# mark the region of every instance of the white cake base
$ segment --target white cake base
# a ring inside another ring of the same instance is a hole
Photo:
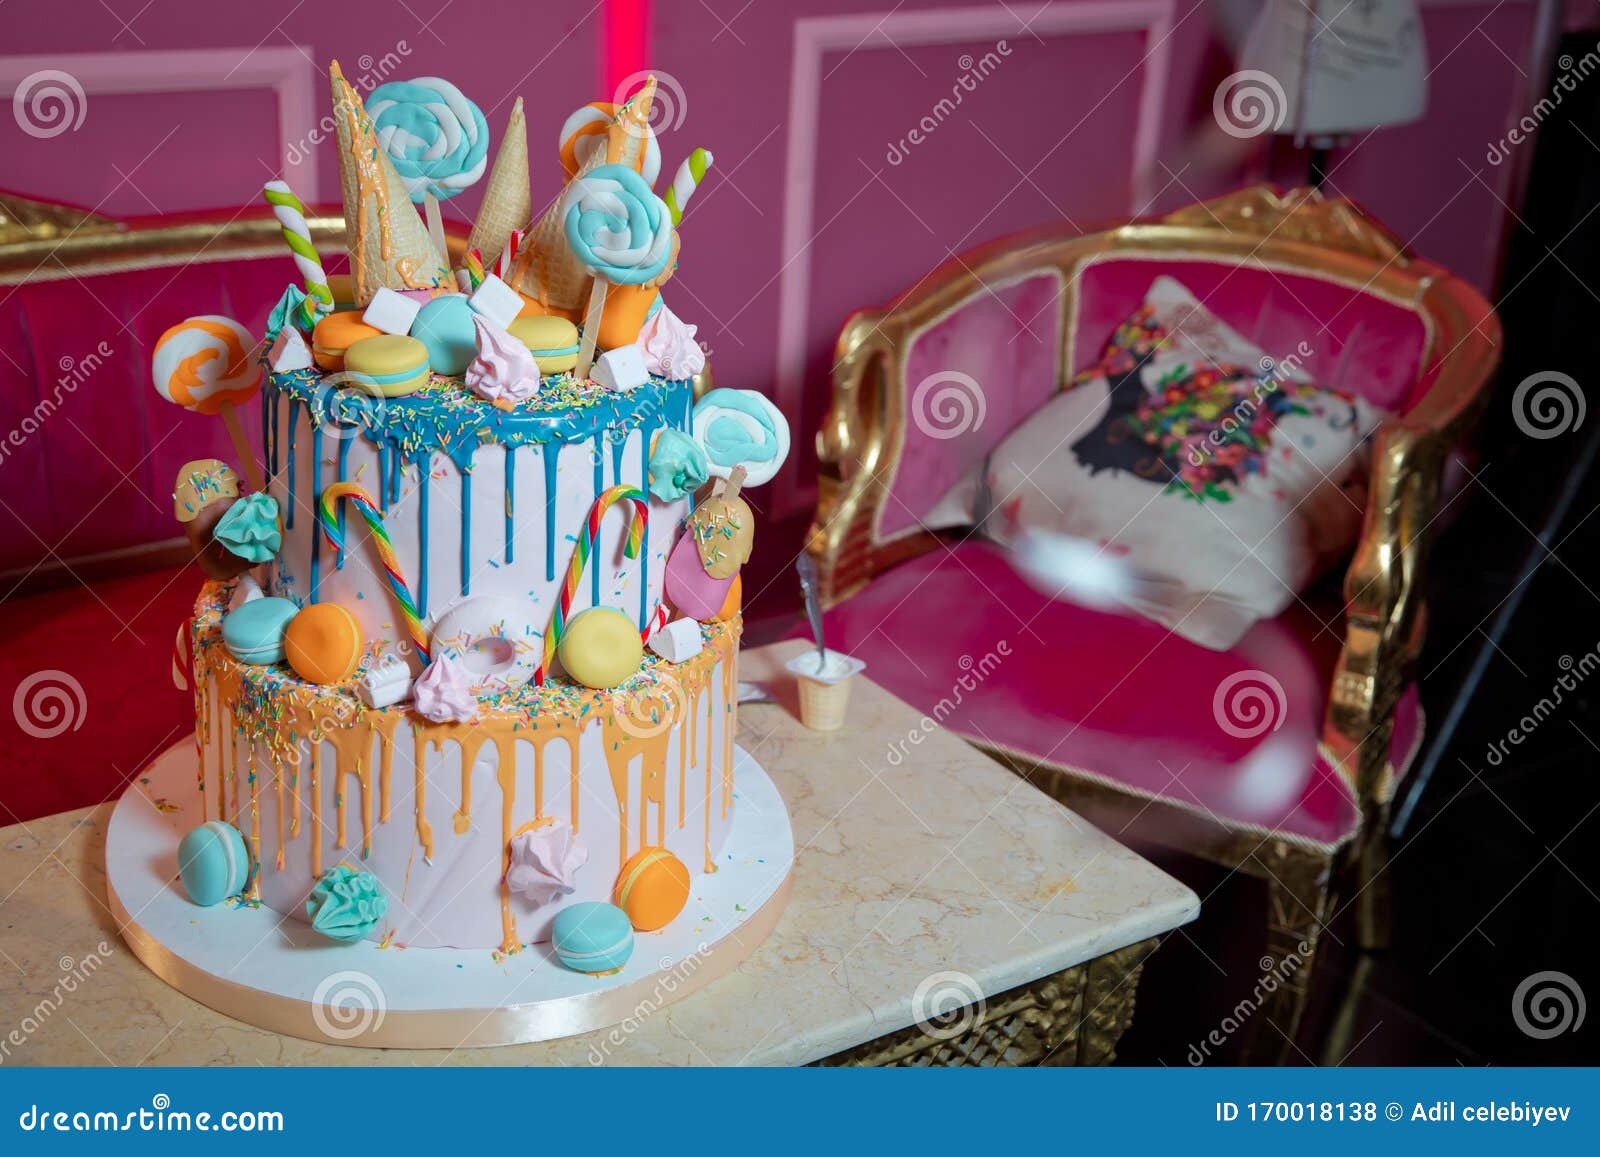
[[[371,942],[338,945],[264,906],[225,904],[205,909],[189,902],[177,877],[177,843],[200,817],[159,810],[151,801],[191,795],[197,767],[192,743],[180,743],[159,756],[119,799],[108,827],[106,853],[108,900],[126,942],[151,970],[185,995],[248,1024],[310,1040],[368,1047],[455,1048],[525,1043],[590,1032],[677,1000],[724,974],[753,952],[774,926],[788,898],[795,846],[786,808],[772,780],[748,753],[736,747],[733,822],[714,874],[698,876],[686,910],[663,931],[638,935],[629,964],[614,975],[594,978],[559,965],[546,943],[506,958],[485,950],[381,948]]]

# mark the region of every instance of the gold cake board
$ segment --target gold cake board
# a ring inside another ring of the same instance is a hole
[[[106,841],[107,897],[123,937],[137,957],[166,983],[201,1003],[251,1025],[313,1041],[366,1047],[447,1049],[528,1043],[589,1032],[664,1006],[707,986],[751,955],[776,925],[790,893],[795,846],[786,808],[770,776],[743,748],[735,748],[734,815],[715,873],[697,877],[688,907],[666,930],[637,936],[629,964],[612,976],[592,977],[563,968],[545,943],[507,957],[485,950],[380,948],[376,943],[337,944],[265,906],[227,903],[204,909],[189,902],[177,877],[177,843],[199,818],[165,801],[191,796],[196,777],[195,748],[186,741],[164,751],[127,789],[113,810]]]

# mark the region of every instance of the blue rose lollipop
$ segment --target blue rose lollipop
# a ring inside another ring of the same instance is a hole
[[[413,202],[421,205],[429,194],[440,200],[455,196],[479,180],[485,172],[489,136],[485,118],[477,106],[447,81],[431,76],[408,81],[384,83],[372,91],[366,105],[379,143],[391,159]]]

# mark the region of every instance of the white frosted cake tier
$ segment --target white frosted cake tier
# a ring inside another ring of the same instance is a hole
[[[406,638],[366,524],[347,503],[340,512],[348,548],[341,562],[318,527],[317,508],[321,492],[339,480],[359,483],[379,506],[402,574],[428,627],[471,596],[496,595],[528,600],[528,619],[542,631],[561,588],[574,547],[597,496],[619,483],[646,491],[651,441],[661,429],[689,430],[693,385],[656,379],[626,395],[562,375],[546,379],[535,402],[504,412],[444,379],[403,398],[376,398],[311,371],[270,375],[262,391],[267,491],[279,502],[284,530],[281,552],[265,569],[267,593],[305,604],[335,601],[353,613],[366,639],[386,653]],[[615,510],[602,521],[598,545],[573,601],[572,614],[595,604],[621,609],[646,627],[660,604],[667,553],[689,507],[687,498],[665,503],[652,497],[639,559],[622,557],[627,511]]]
[[[242,831],[260,867],[250,898],[299,919],[318,875],[341,862],[374,875],[388,900],[388,916],[368,938],[413,947],[483,948],[504,951],[548,939],[552,917],[566,904],[609,899],[623,862],[645,846],[666,846],[696,875],[713,870],[731,819],[739,620],[702,624],[703,650],[692,659],[673,665],[648,652],[640,672],[613,691],[595,691],[555,679],[482,700],[476,722],[433,724],[402,706],[376,711],[363,707],[350,687],[318,687],[299,680],[286,667],[240,665],[222,646],[220,624],[231,586],[213,583],[203,590],[192,627],[200,776],[187,812],[205,819],[226,818]],[[569,896],[536,908],[511,891],[504,882],[512,836],[554,819],[570,823],[588,854]]]

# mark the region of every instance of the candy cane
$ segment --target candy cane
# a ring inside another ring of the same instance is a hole
[[[263,189],[265,199],[272,207],[285,241],[291,250],[294,260],[305,283],[308,296],[303,308],[308,326],[315,324],[318,314],[331,311],[333,299],[319,255],[313,243],[305,215],[306,207],[283,180],[267,182]]]
[[[491,272],[505,280],[521,246],[525,231],[518,229],[513,229],[510,233],[506,244],[495,262]]]
[[[669,210],[672,222],[675,226],[681,223],[684,210],[691,196],[713,163],[713,153],[703,148],[695,148],[679,166],[663,199]]]
[[[392,592],[399,606],[408,631],[424,663],[430,662],[427,636],[410,589],[402,573],[381,512],[372,498],[360,485],[352,482],[338,482],[324,489],[319,499],[318,518],[321,528],[337,559],[346,549],[346,541],[338,525],[337,508],[341,499],[353,502],[369,528]]]
[[[464,256],[465,271],[468,275],[472,289],[476,290],[485,279],[486,275],[480,251],[475,248],[469,248]]]
[[[596,498],[588,516],[583,533],[578,537],[558,601],[549,626],[544,635],[543,658],[533,681],[541,687],[566,629],[572,602],[590,556],[597,548],[599,531],[605,514],[612,505],[620,501],[632,503],[632,513],[624,546],[624,556],[630,559],[639,557],[648,516],[648,501],[644,491],[632,486],[615,485]]]

